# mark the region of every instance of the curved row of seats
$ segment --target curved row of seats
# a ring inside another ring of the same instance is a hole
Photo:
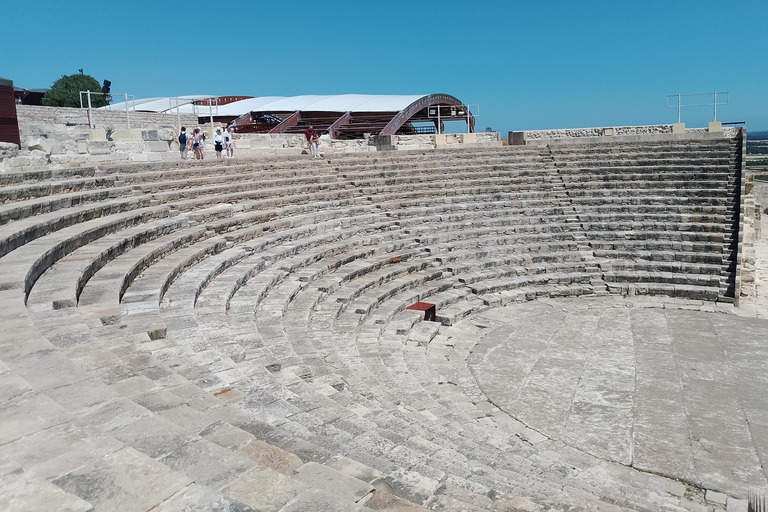
[[[443,510],[534,509],[540,506],[601,508],[680,506],[683,493],[669,495],[670,480],[646,475],[642,484],[631,484],[633,470],[574,451],[567,457],[547,439],[494,408],[477,388],[465,363],[470,344],[436,338],[439,329],[479,311],[513,301],[607,293],[642,292],[717,299],[725,234],[722,191],[718,187],[727,145],[682,143],[649,148],[639,145],[606,148],[605,171],[573,148],[519,148],[353,156],[321,161],[288,158],[245,163],[217,162],[18,173],[0,176],[0,295],[7,338],[0,343],[0,379],[13,383],[0,408],[5,433],[0,436],[0,452],[10,465],[0,478],[25,500],[56,499],[73,509],[183,510],[188,505],[216,507],[227,501],[244,510],[303,510],[321,503],[333,510]],[[418,300],[436,304],[439,323],[424,322],[422,314],[405,308]],[[713,182],[696,189],[685,176],[711,177]],[[675,166],[670,180],[656,166]],[[122,478],[128,466],[139,478]]]

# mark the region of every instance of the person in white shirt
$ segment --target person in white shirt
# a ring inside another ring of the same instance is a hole
[[[216,155],[216,159],[222,159],[222,153],[224,140],[224,136],[222,133],[221,127],[216,129],[216,133],[213,138],[215,147]]]
[[[224,145],[226,149],[227,156],[231,158],[233,157],[233,134],[234,128],[230,127],[224,131]]]

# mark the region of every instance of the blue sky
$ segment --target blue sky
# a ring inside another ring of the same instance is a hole
[[[490,127],[505,134],[509,130],[653,124],[676,122],[677,110],[665,107],[667,94],[730,91],[729,105],[718,105],[718,121],[746,121],[749,131],[768,130],[768,11],[767,1],[540,1],[331,1],[144,1],[116,2],[83,0],[76,2],[37,0],[32,11],[16,1],[0,0],[1,75],[26,88],[48,87],[61,76],[83,70],[98,80],[111,79],[113,92],[145,97],[197,94],[262,96],[312,94],[410,94],[449,93],[470,104],[479,104],[478,130]],[[713,117],[712,107],[683,108],[682,121],[690,126],[705,126]]]

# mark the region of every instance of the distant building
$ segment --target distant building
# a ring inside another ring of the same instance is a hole
[[[42,105],[42,98],[49,89],[26,89],[19,87],[14,87],[15,103],[19,105]]]

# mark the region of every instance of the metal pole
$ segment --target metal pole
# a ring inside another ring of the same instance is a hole
[[[714,117],[713,122],[716,122],[717,108],[717,92],[714,92]]]
[[[442,134],[441,127],[441,120],[440,105],[437,106],[438,114],[438,134]]]
[[[128,96],[126,92],[125,96],[126,114],[127,125],[127,129],[131,130],[130,118],[129,114],[128,101]]]
[[[180,98],[176,97],[176,101],[177,117],[177,121],[179,130],[181,129],[180,116],[179,103],[179,99]]]
[[[212,131],[211,135],[213,136],[214,131],[214,123],[213,119],[212,108],[213,104],[212,99],[210,99],[208,100],[209,104],[209,108],[210,120]]]
[[[681,121],[681,96],[682,95],[678,94],[678,118],[677,122],[680,123]]]
[[[91,101],[90,92],[88,89],[87,93],[88,95],[88,102],[87,100],[88,105],[88,109],[89,127],[91,128],[95,128],[95,123],[93,120],[92,110],[91,105]]]
[[[82,95],[83,91],[80,91],[79,95],[80,105],[81,110],[83,107]]]

